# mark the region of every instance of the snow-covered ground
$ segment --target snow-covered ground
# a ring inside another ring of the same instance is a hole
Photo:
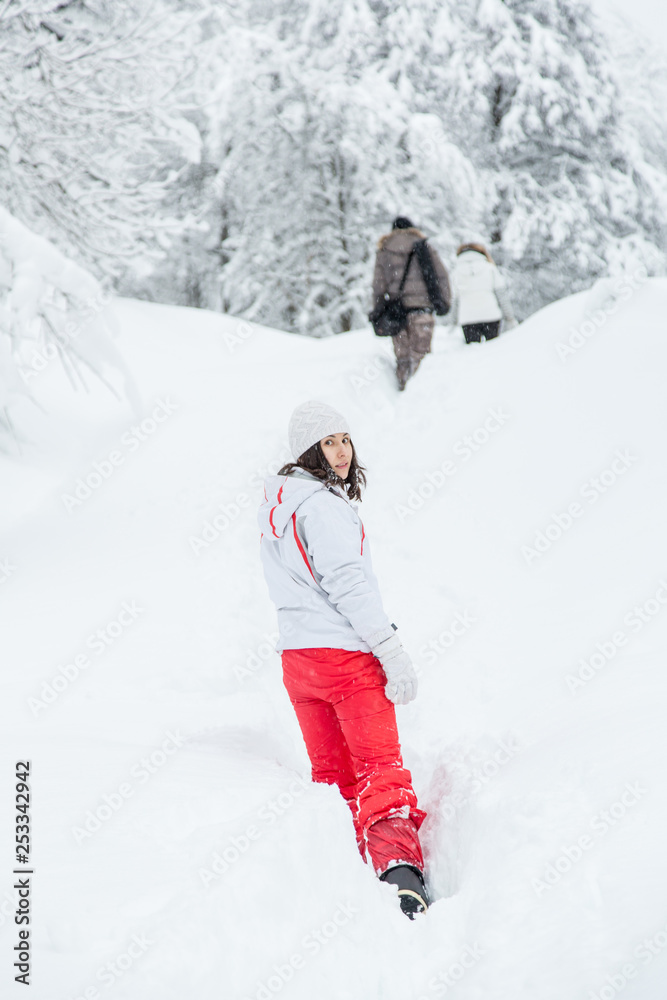
[[[0,868],[0,979],[3,996],[24,996],[25,987],[15,983],[13,764],[31,760],[33,1000],[273,1000],[428,1000],[445,995],[466,1000],[664,1000],[667,983],[665,642],[667,635],[665,408],[667,281],[634,279],[558,301],[494,343],[465,347],[460,334],[438,327],[433,352],[402,396],[394,389],[388,345],[365,330],[324,340],[299,338],[213,314],[120,300],[118,345],[142,393],[140,414],[95,385],[75,395],[55,361],[30,386],[43,407],[15,414],[32,437],[22,456],[0,456],[0,570],[3,760]],[[421,673],[419,698],[398,712],[404,753],[427,817],[423,832],[434,903],[428,915],[411,923],[400,913],[392,888],[378,882],[357,854],[348,811],[335,789],[310,784],[307,758],[273,650],[276,623],[259,567],[256,516],[262,477],[287,459],[286,424],[293,407],[308,398],[323,398],[347,414],[370,482],[361,509],[386,605]]]

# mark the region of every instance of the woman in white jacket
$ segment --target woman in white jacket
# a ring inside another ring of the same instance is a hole
[[[454,304],[451,317],[451,324],[462,326],[466,343],[479,342],[483,336],[486,341],[497,337],[500,331],[500,321],[504,320],[504,329],[511,329],[516,323],[503,279],[490,254],[483,245],[475,243],[461,244],[457,250],[457,260],[452,276],[454,291]]]
[[[260,508],[261,557],[270,595],[277,608],[284,683],[298,719],[312,766],[312,780],[337,785],[350,808],[361,856],[368,854],[379,878],[398,886],[401,907],[411,918],[429,905],[424,883],[424,863],[418,832],[425,815],[418,807],[410,776],[402,761],[394,705],[412,701],[417,691],[417,676],[384,609],[371,564],[369,546],[356,506],[366,479],[357,459],[346,419],[326,404],[311,401],[295,409],[289,424],[289,441],[294,460],[265,482],[265,499]]]

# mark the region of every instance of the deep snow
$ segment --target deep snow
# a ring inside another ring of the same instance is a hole
[[[664,655],[667,632],[666,478],[664,456],[667,280],[608,283],[552,305],[494,343],[465,346],[459,331],[437,328],[433,352],[402,396],[393,387],[389,346],[366,330],[319,341],[291,336],[214,314],[120,300],[117,343],[144,397],[139,415],[98,386],[76,396],[55,363],[32,386],[47,414],[26,407],[17,415],[33,437],[23,456],[0,456],[3,783],[0,885],[0,969],[3,997],[25,995],[13,981],[13,762],[31,759],[34,867],[32,894],[32,1000],[230,998],[428,1000],[440,996],[492,1000],[664,1000],[667,982],[664,832],[667,812]],[[434,906],[413,924],[400,915],[392,889],[379,883],[357,855],[348,811],[335,789],[309,784],[307,759],[273,651],[275,620],[259,567],[256,516],[263,476],[287,457],[286,424],[295,404],[321,397],[347,414],[370,483],[361,510],[387,609],[420,671],[420,696],[398,714],[404,754],[428,818],[423,829]],[[77,481],[98,472],[86,500],[76,498]]]

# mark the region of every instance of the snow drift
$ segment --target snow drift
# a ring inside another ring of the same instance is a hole
[[[0,501],[10,531],[0,536],[3,673],[2,727],[7,774],[1,808],[6,857],[0,883],[0,948],[3,982],[13,984],[14,911],[11,784],[14,761],[31,760],[33,848],[32,996],[40,1000],[109,997],[133,1000],[324,998],[551,1000],[662,1000],[667,977],[664,839],[667,570],[665,550],[664,400],[666,281],[629,276],[550,306],[498,341],[465,347],[461,335],[438,327],[433,352],[402,396],[394,389],[390,348],[366,330],[315,342],[213,314],[127,301],[116,302],[120,347],[144,397],[140,415],[96,389],[84,400],[72,395],[58,366],[45,370],[34,390],[50,416],[32,413],[32,448],[21,463],[0,455],[0,475],[31,501],[28,510]],[[334,789],[310,784],[307,759],[274,654],[275,620],[259,567],[256,516],[263,477],[285,461],[288,414],[298,402],[319,396],[346,413],[370,483],[361,508],[387,610],[420,671],[420,695],[398,714],[406,761],[428,818],[423,829],[434,906],[412,924],[357,855],[347,808]]]

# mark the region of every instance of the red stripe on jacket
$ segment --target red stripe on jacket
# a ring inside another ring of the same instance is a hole
[[[363,555],[363,548],[365,536],[365,530],[362,522],[361,527],[362,527],[361,546],[361,555]]]
[[[312,577],[316,581],[314,575],[305,551],[297,532],[296,521],[296,511],[292,516],[293,529],[295,541]]]
[[[278,538],[280,537],[276,531],[275,526],[273,520],[273,515],[278,506],[281,502],[281,498],[283,491],[285,483],[284,482],[278,493],[277,498],[277,503],[271,510],[269,516],[269,521],[275,537]],[[286,478],[285,482],[288,480]]]

